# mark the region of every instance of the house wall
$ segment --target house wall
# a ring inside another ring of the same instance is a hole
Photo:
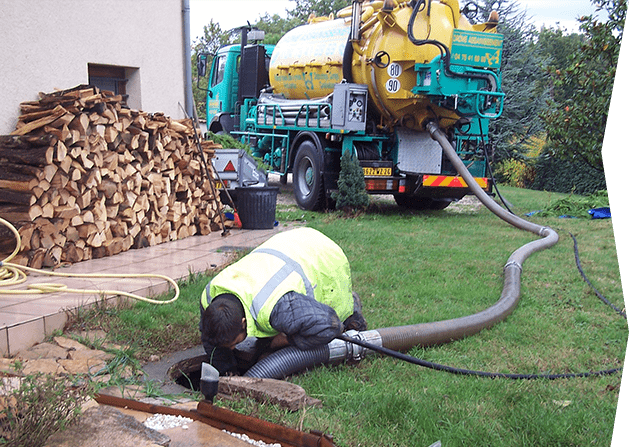
[[[50,93],[57,89],[67,89],[88,82],[88,63],[125,67],[128,78],[127,90],[130,108],[153,112],[160,112],[177,119],[185,117],[178,103],[185,107],[184,60],[182,0],[19,0],[15,1],[1,0],[0,8],[0,135],[9,134],[15,127],[19,113],[19,104],[24,101],[38,100],[38,92]]]

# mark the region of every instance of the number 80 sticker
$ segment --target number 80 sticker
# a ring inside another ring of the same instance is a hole
[[[387,81],[385,86],[388,93],[395,93],[400,90],[401,84],[398,78],[402,72],[402,68],[400,64],[396,63],[391,63],[387,68],[387,72],[390,77]]]

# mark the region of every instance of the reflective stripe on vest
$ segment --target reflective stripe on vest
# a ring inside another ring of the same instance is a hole
[[[264,248],[260,248],[253,251],[260,253],[268,254],[278,258],[286,263],[281,269],[276,272],[273,276],[261,289],[254,298],[250,308],[250,313],[256,321],[260,311],[273,292],[288,276],[294,272],[300,275],[304,284],[307,296],[314,299],[314,291],[311,283],[305,274],[301,265],[297,262],[285,254],[275,249]]]
[[[278,250],[265,248],[260,248],[253,251],[256,252],[272,255],[285,262],[285,265],[272,276],[256,295],[252,301],[250,308],[250,312],[256,322],[259,313],[262,308],[275,289],[280,286],[285,279],[294,272],[300,275],[304,284],[307,296],[315,300],[314,290],[310,281],[303,270],[302,266],[297,262],[288,256]],[[215,298],[210,295],[211,280],[206,286],[205,290],[207,305]]]

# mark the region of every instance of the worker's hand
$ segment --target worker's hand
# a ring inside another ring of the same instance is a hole
[[[277,334],[272,340],[270,347],[273,350],[275,350],[288,346],[289,344],[286,334],[282,333]]]

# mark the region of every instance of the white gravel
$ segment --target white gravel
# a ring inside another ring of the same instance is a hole
[[[188,429],[188,424],[193,423],[192,419],[176,415],[155,414],[144,421],[144,425],[155,430],[162,430],[177,427],[181,427],[184,429]],[[261,440],[257,441],[250,438],[245,434],[232,433],[226,430],[222,431],[241,440],[258,447],[281,447],[281,444],[277,443],[268,444]]]
[[[262,441],[261,440],[257,441],[250,438],[245,434],[243,434],[233,433],[226,430],[223,430],[223,432],[227,433],[241,440],[253,445],[260,447],[281,447],[281,444],[277,443],[269,444]]]
[[[183,429],[187,429],[189,424],[193,422],[193,420],[189,418],[184,417],[177,415],[154,414],[154,415],[148,418],[144,421],[144,425],[150,428],[155,430],[159,430],[177,427],[182,427]]]

